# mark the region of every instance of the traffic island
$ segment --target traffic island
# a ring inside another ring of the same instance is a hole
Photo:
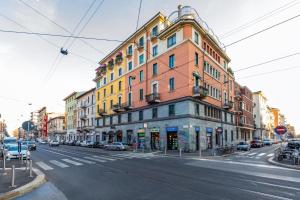
[[[2,167],[0,170],[0,200],[4,200],[16,198],[16,197],[21,196],[29,192],[43,184],[46,180],[45,179],[45,175],[39,170],[35,168],[31,168],[32,170],[30,174],[30,168],[28,167],[20,167],[18,164],[16,169],[14,165],[9,165],[12,163],[8,163],[8,165],[5,169],[5,171]]]
[[[272,157],[268,159],[268,163],[270,163],[270,164],[282,167],[293,169],[300,170],[300,165],[295,165],[289,160],[277,161],[275,157]]]

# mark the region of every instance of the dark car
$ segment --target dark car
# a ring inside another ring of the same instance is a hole
[[[29,150],[36,150],[36,145],[35,141],[23,141],[22,144],[27,146]]]
[[[258,148],[263,147],[263,142],[260,140],[254,140],[252,141],[251,142],[251,148]]]
[[[298,140],[293,140],[295,141],[289,141],[287,145],[288,148],[291,149],[300,149],[300,140],[296,141]]]

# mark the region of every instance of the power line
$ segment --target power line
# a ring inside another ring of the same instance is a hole
[[[276,61],[291,57],[295,56],[300,55],[300,52],[296,52],[296,53],[291,54],[281,57],[280,57],[273,59],[263,62],[257,64],[242,68],[236,70],[233,72],[237,72],[252,68],[266,64]]]
[[[41,12],[30,5],[23,0],[19,0],[19,2],[20,2],[25,5],[25,6],[29,8],[39,15],[43,17],[45,19],[58,27],[68,33],[71,34],[71,31],[70,31],[61,25],[57,23],[53,20],[48,17]],[[84,43],[86,45],[93,49],[99,53],[103,54],[104,56],[104,52],[103,52],[95,47],[84,40],[81,39],[80,41]]]
[[[141,7],[142,3],[142,0],[140,0],[139,7],[137,20],[136,29],[137,31],[139,22]]]
[[[299,0],[295,0],[281,6],[267,13],[262,16],[259,17],[252,20],[229,31],[221,35],[220,38],[223,39],[228,37],[243,30],[260,22],[281,12],[296,5],[300,3],[300,2],[296,2]]]
[[[122,42],[124,41],[114,39],[102,38],[89,37],[81,36],[74,36],[70,35],[54,34],[47,33],[31,32],[22,31],[8,30],[0,29],[0,32],[9,33],[19,34],[32,35],[37,35],[53,37],[71,38],[73,38],[89,40],[103,41],[110,42]]]
[[[259,34],[263,32],[273,28],[280,25],[292,20],[298,17],[300,17],[300,15],[297,15],[288,19],[273,25],[264,29],[254,33],[250,35],[240,39],[227,45],[224,46],[227,47],[228,47],[233,45],[237,43],[247,39],[254,36]]]

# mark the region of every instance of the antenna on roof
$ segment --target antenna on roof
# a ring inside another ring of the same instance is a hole
[[[60,52],[60,53],[64,55],[68,55],[68,50],[66,48],[64,51],[63,47],[61,47]]]

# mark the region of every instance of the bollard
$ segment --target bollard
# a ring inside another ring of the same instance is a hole
[[[167,149],[166,144],[164,149],[165,151],[164,155],[165,154],[166,157],[167,153]]]
[[[4,153],[3,160],[3,171],[5,174],[6,166],[6,155]]]
[[[11,187],[14,187],[12,188],[16,187],[15,182],[15,165],[12,165],[12,174]]]
[[[30,172],[30,176],[28,177],[33,177],[32,174],[32,160],[30,160],[29,170]]]
[[[179,155],[181,158],[181,148],[179,148]]]

